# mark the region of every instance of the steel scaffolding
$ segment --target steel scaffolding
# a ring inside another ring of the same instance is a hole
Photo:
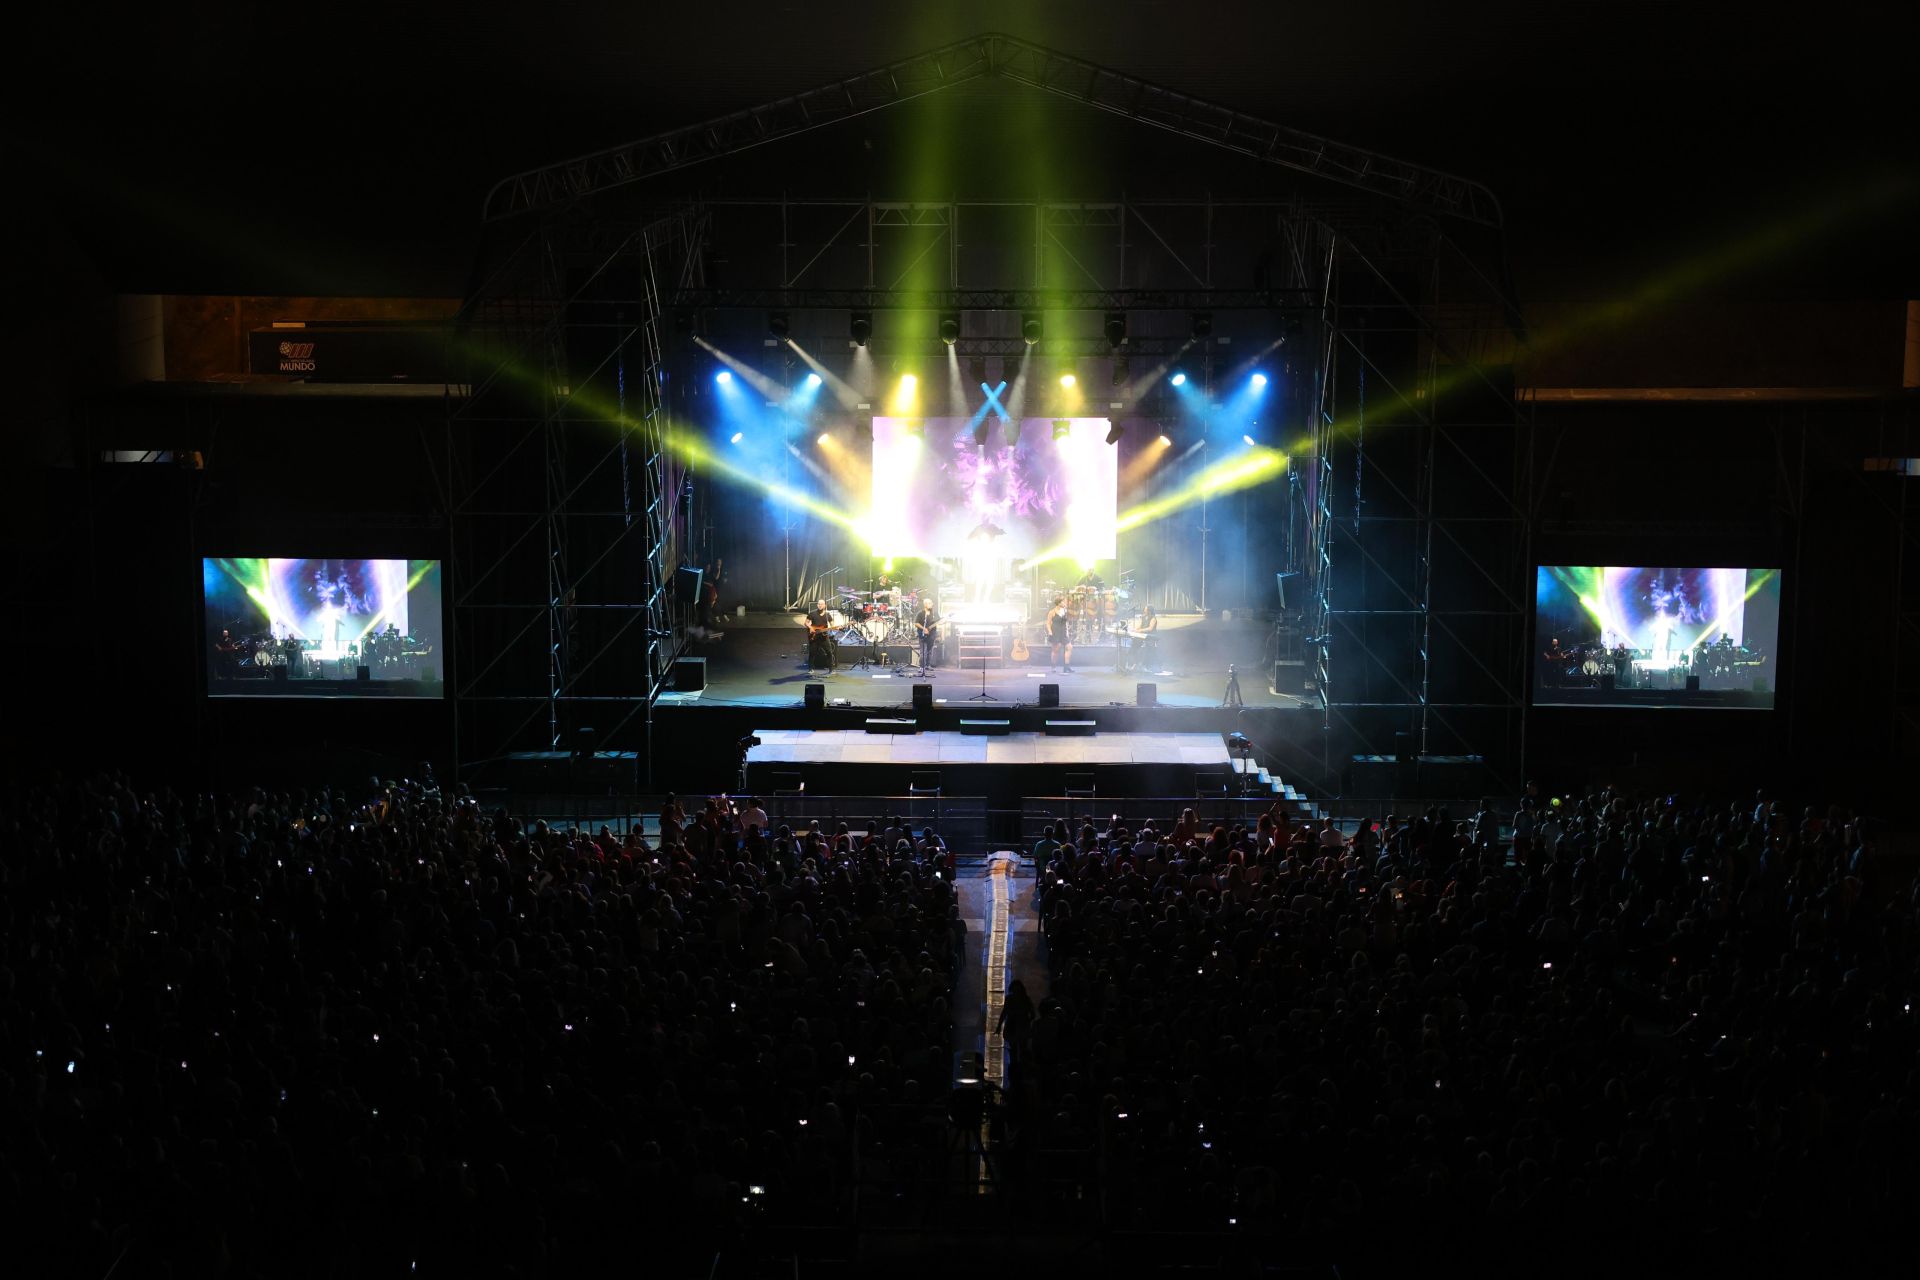
[[[483,216],[488,222],[558,208],[586,197],[859,117],[990,75],[1242,156],[1349,186],[1415,210],[1493,227],[1502,225],[1502,211],[1493,193],[1480,183],[1261,119],[1007,35],[990,33],[970,38],[798,94],[607,149],[519,173],[497,183],[484,200]]]
[[[509,249],[463,310],[456,332],[464,380],[450,388],[445,471],[449,492],[456,755],[471,770],[517,753],[556,753],[577,758],[609,747],[633,762],[633,786],[647,786],[653,711],[684,635],[674,605],[675,501],[685,474],[669,453],[667,296],[698,284],[704,212],[688,207],[625,229],[545,220]]]
[[[1305,565],[1312,588],[1307,655],[1325,721],[1328,774],[1338,773],[1333,743],[1349,743],[1366,752],[1488,756],[1497,767],[1514,771],[1524,759],[1533,495],[1531,416],[1512,390],[1511,354],[1523,335],[1512,326],[1513,305],[1437,226],[1416,222],[1390,237],[1354,235],[1321,220],[1299,233],[1320,301],[1317,329],[1312,484]]]

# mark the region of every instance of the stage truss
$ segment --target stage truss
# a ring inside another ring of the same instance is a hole
[[[1007,36],[985,34],[810,92],[507,178],[490,193],[484,214],[495,236],[524,230],[525,239],[476,291],[463,320],[475,371],[453,399],[449,433],[460,759],[469,764],[527,750],[629,749],[627,726],[650,719],[683,633],[670,595],[674,565],[702,562],[691,479],[665,448],[673,356],[719,311],[830,313],[841,327],[848,311],[959,312],[963,356],[1110,357],[1117,388],[1128,363],[1179,359],[1207,397],[1265,341],[1312,369],[1296,410],[1289,489],[1269,563],[1304,575],[1312,607],[1277,627],[1282,648],[1308,653],[1323,716],[1325,772],[1336,774],[1334,741],[1378,751],[1384,734],[1407,733],[1422,752],[1475,750],[1490,737],[1517,759],[1525,685],[1528,438],[1506,374],[1485,366],[1484,332],[1518,329],[1493,246],[1465,252],[1437,220],[1486,239],[1502,222],[1498,201],[1480,184],[1257,119]],[[923,96],[988,75],[1364,194],[1333,200],[1036,200],[727,199],[663,213],[628,191],[635,183]],[[1046,314],[1047,337],[1031,348],[1019,332],[1022,312]],[[904,329],[874,344],[903,352],[938,341]],[[1103,315],[1127,315],[1125,346],[1103,339]],[[705,252],[719,242],[727,280],[706,279]],[[792,355],[767,340],[769,375],[779,375]],[[1215,336],[1199,320],[1216,312],[1240,317]],[[610,208],[650,210],[624,226]]]
[[[667,294],[699,285],[703,212],[689,206],[630,225],[545,219],[510,247],[463,310],[456,334],[465,380],[449,388],[445,474],[449,495],[456,755],[470,773],[515,754],[552,753],[579,756],[619,742],[637,788],[648,786],[653,712],[685,637],[673,594],[685,469],[667,453]]]

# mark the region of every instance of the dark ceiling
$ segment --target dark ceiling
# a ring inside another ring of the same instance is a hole
[[[1762,6],[1618,2],[1227,4],[1013,0],[773,3],[444,5],[202,0],[103,18],[83,5],[40,10],[26,36],[35,75],[18,83],[8,155],[33,192],[120,288],[180,292],[459,293],[472,257],[481,195],[502,174],[803,89],[984,30],[1003,30],[1258,115],[1485,181],[1503,197],[1523,298],[1614,293],[1758,229],[1786,228],[1763,254],[1705,288],[1766,295],[1920,296],[1913,239],[1915,113],[1905,74],[1913,39],[1882,11],[1831,4],[1802,10],[1792,23],[1761,21]],[[1112,124],[1061,101],[1043,107],[978,94],[950,105],[840,126],[701,181],[761,195],[800,185],[894,191],[913,183],[971,195],[985,182],[1044,184],[1050,197],[1190,186],[1199,164],[1209,185],[1274,181],[1233,160],[1147,164],[1166,150],[1115,145]],[[971,143],[930,159],[919,141],[925,121]]]

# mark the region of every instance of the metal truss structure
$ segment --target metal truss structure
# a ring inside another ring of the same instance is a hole
[[[498,183],[486,196],[482,215],[488,221],[556,209],[588,196],[835,124],[990,76],[1259,161],[1340,183],[1425,213],[1449,216],[1494,228],[1502,225],[1502,211],[1492,192],[1479,183],[1242,113],[1011,36],[990,33],[970,38],[796,95],[514,175]]]
[[[571,227],[556,219],[540,224],[513,248],[466,304],[456,330],[462,381],[450,388],[445,470],[450,518],[456,753],[468,769],[517,753],[579,754],[622,743],[640,774],[630,785],[646,786],[653,712],[681,640],[674,608],[675,514],[685,471],[667,454],[667,294],[699,283],[701,212],[684,208],[634,227]]]
[[[1020,312],[1047,317],[1040,355],[1177,357],[1205,394],[1288,343],[1300,437],[1312,439],[1314,464],[1289,478],[1284,529],[1267,558],[1306,575],[1313,603],[1312,661],[1328,722],[1350,721],[1356,741],[1375,740],[1382,722],[1412,731],[1425,751],[1480,741],[1472,716],[1517,717],[1525,689],[1522,495],[1512,475],[1523,443],[1509,395],[1480,399],[1465,421],[1480,329],[1512,324],[1513,308],[1439,228],[1439,219],[1498,228],[1500,206],[1483,185],[1263,121],[1010,37],[989,34],[723,118],[510,177],[489,192],[484,213],[496,236],[531,228],[469,302],[461,326],[473,370],[454,398],[449,437],[460,756],[470,763],[514,752],[629,746],[635,716],[647,725],[679,642],[670,573],[694,529],[690,482],[666,449],[668,373],[672,335],[696,337],[719,312],[763,312],[753,338],[771,348],[764,313],[785,312],[795,341],[847,342],[846,312],[891,312],[871,341],[900,353],[935,339],[918,313],[958,313],[967,355],[1025,352]],[[729,198],[621,224],[587,198],[989,76],[1365,193],[1344,203],[1293,198],[1069,201]],[[1484,481],[1465,514],[1450,507],[1460,475]],[[1102,335],[1104,316],[1126,316],[1123,346]],[[1481,291],[1465,309],[1452,287],[1455,273]],[[1506,416],[1496,445],[1479,420]],[[837,313],[809,331],[801,313]],[[1500,534],[1463,535],[1477,520]]]
[[[1369,241],[1318,220],[1299,225],[1296,268],[1311,277],[1322,301],[1316,340],[1314,442],[1305,572],[1313,590],[1305,637],[1308,663],[1324,712],[1327,740],[1424,757],[1481,754],[1512,770],[1524,760],[1534,474],[1529,410],[1516,400],[1512,378],[1511,305],[1434,224],[1414,222],[1397,238]],[[1323,761],[1333,775],[1341,762]]]

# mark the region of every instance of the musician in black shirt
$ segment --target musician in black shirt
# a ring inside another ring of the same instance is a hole
[[[1046,621],[1049,645],[1049,673],[1057,666],[1064,672],[1072,672],[1071,661],[1072,646],[1069,640],[1069,626],[1067,612],[1064,598],[1057,598],[1047,616]]]
[[[819,600],[815,609],[807,618],[808,635],[808,665],[810,669],[823,669],[831,675],[835,665],[834,647],[831,635],[832,620],[825,600]]]
[[[916,627],[919,650],[919,666],[923,673],[936,665],[934,659],[935,648],[938,642],[938,618],[932,600],[925,601],[916,620]]]

